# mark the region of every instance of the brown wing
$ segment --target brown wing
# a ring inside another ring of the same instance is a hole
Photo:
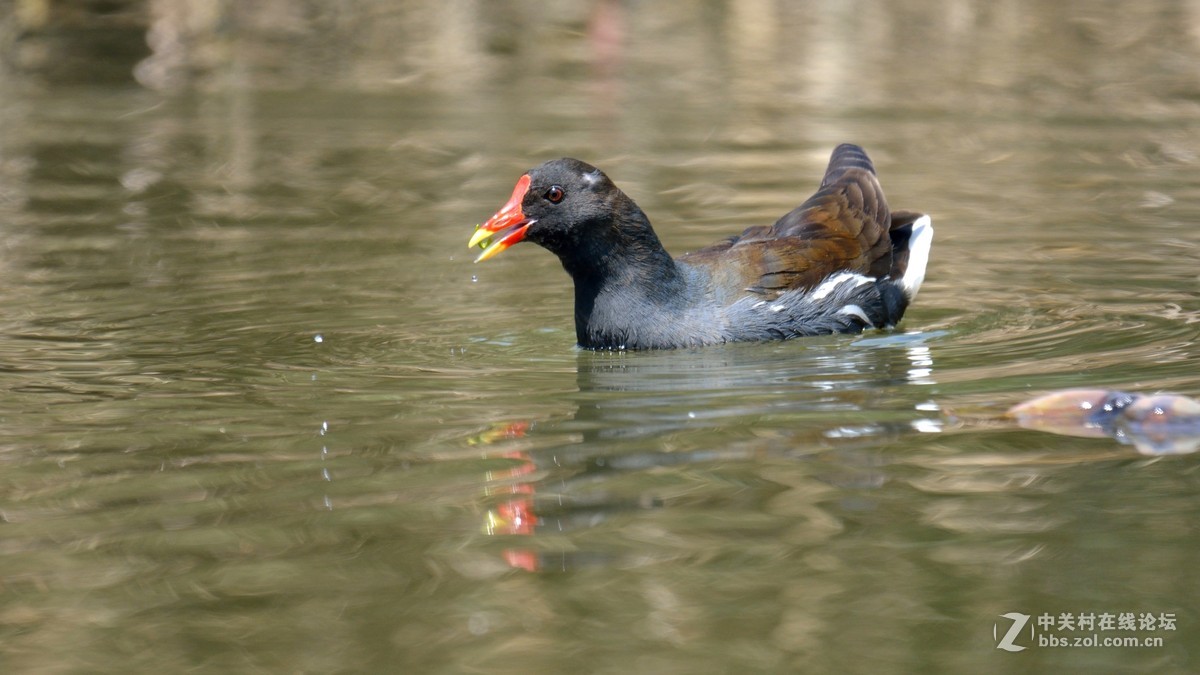
[[[875,276],[886,276],[892,268],[892,243],[888,234],[891,224],[889,209],[869,158],[859,146],[844,144],[835,148],[819,190],[801,205],[778,220],[773,226],[749,228],[740,235],[686,256],[687,262],[706,266],[712,271],[715,281],[723,285],[737,283],[744,289],[772,296],[790,289],[812,287],[834,272],[849,271]]]

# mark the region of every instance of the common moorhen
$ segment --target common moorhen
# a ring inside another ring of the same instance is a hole
[[[711,246],[673,259],[664,249],[642,210],[601,171],[579,160],[567,158],[546,162],[520,177],[509,201],[476,231],[468,244],[485,248],[475,262],[486,260],[523,240],[533,241],[557,255],[574,282],[577,344],[587,349],[644,349],[695,346],[736,341],[761,341],[889,327],[898,322],[923,281],[933,232],[930,216],[908,211],[890,212],[870,159],[861,147],[844,143],[835,149],[818,191],[772,226],[756,226]]]

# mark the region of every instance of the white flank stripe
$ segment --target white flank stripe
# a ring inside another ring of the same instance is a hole
[[[840,272],[822,282],[813,292],[808,295],[808,299],[813,300],[822,300],[836,290],[837,286],[844,282],[854,280],[854,287],[873,282],[873,278],[864,276],[853,272]]]
[[[843,307],[838,311],[838,314],[846,314],[855,316],[859,318],[867,325],[873,327],[874,325],[863,309],[858,305],[851,304]]]
[[[933,236],[933,226],[929,215],[922,215],[913,224],[908,246],[909,252],[909,259],[907,269],[901,280],[901,284],[906,295],[910,301],[915,298],[924,279]]]

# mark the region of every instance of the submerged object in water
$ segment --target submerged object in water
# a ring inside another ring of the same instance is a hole
[[[1181,395],[1166,393],[1148,395],[1101,389],[1072,389],[1049,393],[1013,407],[1006,413],[1021,427],[1065,435],[1088,437],[1110,436],[1122,443],[1134,445],[1139,452],[1146,455],[1187,454],[1200,450],[1200,401]]]

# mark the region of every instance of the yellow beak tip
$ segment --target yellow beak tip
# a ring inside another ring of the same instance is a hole
[[[489,259],[501,251],[505,247],[493,244],[484,249],[475,259],[473,262],[477,263],[485,261]]]
[[[473,235],[468,242],[468,247],[473,248],[478,245],[486,246],[492,235],[490,232],[480,229],[477,228]]]

